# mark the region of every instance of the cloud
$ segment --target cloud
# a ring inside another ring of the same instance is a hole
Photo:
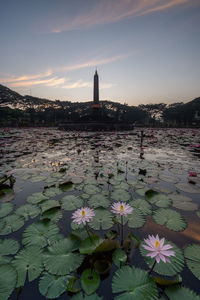
[[[11,75],[10,77],[6,78],[0,78],[0,82],[4,83],[21,82],[30,80],[37,79],[45,77],[50,77],[48,76],[52,75],[52,70],[49,70],[44,73],[41,73],[33,75],[24,75],[20,76],[16,77],[18,76],[13,76]]]
[[[58,19],[55,18],[55,22],[59,25],[50,25],[53,27],[47,29],[48,32],[59,33],[64,31],[82,29],[86,29],[103,24],[115,22],[120,21],[124,19],[131,18],[143,15],[165,10],[182,4],[191,3],[191,0],[129,0],[103,0],[99,1],[94,1],[94,4],[89,11],[79,14],[74,17],[66,16],[63,18],[61,17]]]
[[[28,87],[36,85],[39,85],[52,86],[52,87],[61,85],[61,84],[65,83],[66,79],[67,78],[60,78],[55,77],[48,79],[32,80],[16,82],[11,82],[10,85],[12,87]]]
[[[93,83],[91,82],[85,82],[81,80],[80,80],[73,82],[69,83],[66,85],[62,86],[62,88],[67,89],[81,88],[85,88],[86,87],[91,88],[93,87]],[[102,81],[99,88],[101,89],[105,89],[110,88],[114,86],[114,84],[108,83],[102,83]]]

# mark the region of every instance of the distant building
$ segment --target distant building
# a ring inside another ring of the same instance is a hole
[[[93,94],[93,96],[92,111],[94,119],[100,119],[102,116],[102,109],[101,105],[99,101],[99,79],[98,74],[96,69],[94,76]]]

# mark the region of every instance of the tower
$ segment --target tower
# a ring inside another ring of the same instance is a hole
[[[93,118],[96,120],[101,118],[101,104],[99,102],[99,79],[98,74],[96,69],[94,76],[94,80],[93,93],[92,112],[93,110]]]
[[[99,80],[97,71],[96,69],[94,77],[94,81],[93,96],[93,103],[95,104],[99,104]]]

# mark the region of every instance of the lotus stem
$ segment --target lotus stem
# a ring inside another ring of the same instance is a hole
[[[88,227],[87,223],[86,222],[85,228],[90,239],[91,239],[91,237]]]
[[[151,268],[148,272],[149,276],[150,275],[154,268],[156,264],[156,260],[155,260]]]
[[[123,244],[124,235],[123,232],[123,215],[121,215],[121,247]]]

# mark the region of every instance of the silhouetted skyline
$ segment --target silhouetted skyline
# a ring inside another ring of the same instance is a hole
[[[100,100],[105,99],[135,105],[160,102],[169,103],[192,100],[200,95],[199,79],[200,75],[200,29],[200,4],[199,0],[85,0],[68,1],[64,0],[50,0],[36,1],[20,0],[16,1],[1,1],[0,20],[1,41],[0,54],[0,83],[22,94],[31,94],[37,97],[75,101],[91,101],[93,97],[93,76],[96,66],[100,75]]]

